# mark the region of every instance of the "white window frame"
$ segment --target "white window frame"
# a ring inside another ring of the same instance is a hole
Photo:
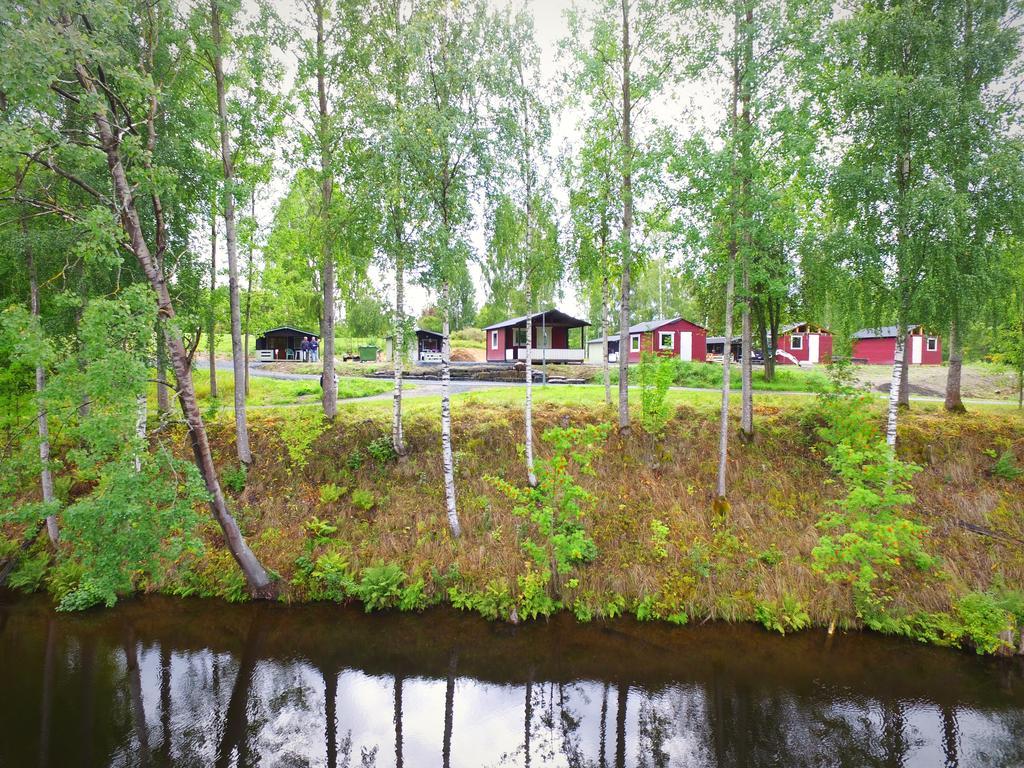
[[[675,346],[675,332],[671,331],[666,332],[662,331],[659,331],[659,350],[673,350]],[[668,339],[668,344],[665,343],[666,336]]]
[[[499,350],[499,330],[491,330],[491,350]]]
[[[641,334],[631,334],[630,339],[630,352],[639,352],[641,348]]]
[[[804,338],[802,334],[791,334],[790,341],[790,350],[803,351],[804,347]]]
[[[938,349],[938,337],[927,337],[926,342],[926,351],[931,352],[936,352]]]

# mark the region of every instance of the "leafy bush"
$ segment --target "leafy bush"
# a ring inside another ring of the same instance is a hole
[[[394,460],[397,456],[390,437],[381,436],[370,442],[367,446],[367,451],[378,466],[382,466]]]
[[[353,586],[353,593],[364,605],[366,612],[388,608],[397,606],[403,596],[402,586],[406,579],[406,575],[400,567],[392,563],[364,568],[360,581]]]
[[[662,357],[645,352],[638,367],[637,377],[641,392],[641,423],[649,434],[659,436],[663,433],[671,414],[671,410],[666,400],[669,388],[672,384],[675,377],[675,359],[670,357]]]
[[[800,631],[810,626],[810,619],[805,609],[804,604],[789,594],[785,594],[781,601],[766,602],[758,602],[755,608],[755,620],[762,624],[766,629],[783,634],[793,631]]]
[[[492,579],[487,584],[482,592],[466,592],[455,586],[449,588],[448,592],[451,605],[460,610],[468,610],[475,611],[488,620],[507,619],[510,615],[515,602],[507,584],[503,579]]]
[[[240,463],[237,465],[232,465],[224,468],[222,472],[222,483],[228,490],[234,493],[241,493],[246,487],[248,467],[244,464]]]
[[[365,456],[359,448],[355,448],[348,456],[346,459],[345,465],[348,470],[355,472],[361,468],[365,462]]]
[[[321,411],[297,409],[294,413],[290,413],[281,423],[279,429],[279,434],[284,442],[294,469],[303,469],[307,464],[313,442],[327,429],[328,423]]]
[[[987,451],[989,455],[996,459],[991,470],[991,474],[996,477],[1006,480],[1011,481],[1017,480],[1021,475],[1024,475],[1024,470],[1017,465],[1015,456],[1011,448],[1007,448],[997,455],[995,451]]]
[[[331,504],[339,501],[342,497],[347,492],[347,488],[333,483],[327,483],[320,486],[319,497],[322,504]]]
[[[559,604],[549,596],[547,589],[550,579],[550,572],[546,570],[539,572],[531,568],[526,573],[519,576],[517,580],[519,591],[518,599],[519,615],[525,619],[533,619],[539,616],[549,616],[559,608]]]
[[[688,615],[681,607],[668,600],[660,593],[646,595],[634,604],[634,613],[638,621],[646,621],[663,620],[681,626],[688,623]]]
[[[650,523],[651,533],[651,547],[655,560],[661,561],[667,557],[668,553],[667,549],[668,541],[669,527],[657,519],[652,519]]]
[[[958,601],[956,608],[963,625],[963,636],[970,640],[978,654],[992,654],[1008,646],[1001,634],[1009,631],[1011,637],[1016,624],[1014,615],[1005,608],[995,596],[990,593],[973,592],[966,595]]]
[[[362,510],[368,512],[376,503],[376,496],[370,491],[362,489],[356,489],[351,492],[350,500],[353,505]]]
[[[552,446],[552,458],[537,460],[536,465],[538,483],[535,488],[520,488],[499,478],[489,477],[490,481],[514,503],[513,513],[533,522],[539,538],[523,538],[522,546],[540,569],[545,570],[553,565],[558,574],[567,574],[575,566],[590,562],[597,556],[597,547],[582,524],[585,511],[593,502],[593,496],[578,483],[571,470],[575,468],[581,474],[593,474],[592,463],[611,427],[605,424],[580,427],[551,428],[544,432],[542,439]]]

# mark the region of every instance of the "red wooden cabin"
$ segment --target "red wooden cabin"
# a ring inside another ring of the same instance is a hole
[[[580,363],[584,362],[583,333],[581,329],[578,347],[570,347],[570,331],[591,325],[586,321],[577,319],[553,308],[533,315],[514,318],[484,328],[486,335],[486,358],[488,362],[513,362],[525,359],[526,345],[526,319],[531,316],[532,330],[532,348],[531,357],[534,362]]]
[[[705,361],[707,332],[704,327],[680,317],[670,319],[660,319],[637,324],[630,327],[629,342],[629,363],[639,362],[643,353],[649,352],[661,356],[672,356],[687,361]],[[600,364],[603,352],[603,337],[588,342],[588,361]],[[608,339],[610,359],[617,360],[619,349],[619,335],[610,335]]]
[[[855,362],[882,365],[890,365],[894,362],[897,331],[896,325],[876,328],[859,330],[853,336],[852,356]],[[928,335],[922,325],[909,325],[906,352],[908,364],[938,365],[942,363],[941,337]]]
[[[809,364],[826,363],[831,360],[833,348],[833,340],[831,332],[821,326],[810,323],[801,322],[788,325],[781,329],[776,350],[776,363],[784,365],[789,364]]]

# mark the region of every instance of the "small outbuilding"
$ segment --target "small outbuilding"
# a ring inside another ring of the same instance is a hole
[[[409,345],[409,362],[441,362],[441,352],[443,337],[441,333],[419,328],[414,331],[416,341],[414,345]],[[386,341],[386,359],[394,360],[393,336],[387,336]]]
[[[881,365],[893,365],[895,356],[897,325],[858,330],[853,336],[852,358],[856,362]],[[915,365],[940,365],[942,361],[941,338],[927,333],[923,326],[916,324],[908,326],[908,332],[906,352],[908,363]]]
[[[776,350],[776,362],[783,365],[790,364],[798,365],[807,364],[827,363],[831,361],[833,346],[833,340],[831,332],[821,326],[800,321],[781,328]]]
[[[301,360],[301,344],[304,339],[320,339],[319,334],[289,326],[281,326],[267,331],[257,337],[255,342],[256,356],[261,360],[268,361]]]
[[[631,326],[629,336],[629,363],[638,363],[644,353],[652,353],[659,356],[676,357],[685,361],[704,361],[706,357],[707,332],[705,328],[682,317],[653,320]],[[602,361],[604,336],[588,341],[588,360],[594,364]],[[617,361],[620,348],[619,335],[608,335],[609,361]]]
[[[552,308],[532,315],[514,318],[486,327],[486,358],[488,362],[514,362],[526,359],[526,322],[529,317],[532,325],[531,358],[533,362],[572,363],[582,363],[585,357],[583,329],[591,324],[586,321],[578,319],[556,309]],[[570,345],[570,332],[580,328],[578,347]]]
[[[726,336],[710,336],[706,338],[706,359],[720,361],[724,356],[726,344]],[[740,336],[733,336],[729,346],[732,361],[733,360],[739,360],[742,355],[742,340]]]

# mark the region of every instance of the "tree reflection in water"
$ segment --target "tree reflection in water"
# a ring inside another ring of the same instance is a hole
[[[0,766],[327,766],[341,768],[401,766],[567,766],[571,768],[776,765],[907,766],[1011,765],[1024,763],[1024,674],[1019,663],[993,661],[871,637],[843,636],[826,652],[823,636],[774,637],[753,628],[713,627],[678,630],[624,623],[582,628],[559,620],[513,629],[439,611],[426,617],[370,616],[334,607],[307,609],[146,600],[82,617],[65,617],[32,600],[0,606],[0,691]],[[866,672],[888,662],[884,676]]]

